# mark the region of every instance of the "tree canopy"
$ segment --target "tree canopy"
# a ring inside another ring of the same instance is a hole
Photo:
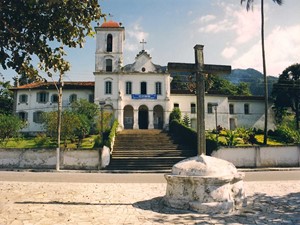
[[[291,108],[295,115],[296,126],[298,130],[299,128],[300,112],[300,64],[296,63],[286,68],[279,77],[278,81],[275,85],[274,83],[273,91],[273,95],[275,99],[275,107],[277,118],[279,122],[281,121],[283,112],[288,108]]]
[[[13,112],[13,92],[10,90],[9,89],[11,86],[9,81],[5,81],[5,80],[2,74],[0,72],[0,77],[4,79],[1,81],[0,82],[0,114],[9,114]]]
[[[209,86],[208,90],[208,93],[215,93],[227,95],[243,95],[247,96],[251,95],[250,89],[248,84],[244,82],[240,82],[240,83],[236,85],[225,79],[218,76],[210,76],[208,81],[206,81],[210,84],[205,86]]]
[[[100,7],[97,0],[1,0],[0,5],[1,16],[0,23],[0,62],[3,69],[11,68],[20,74],[24,73],[30,77],[41,77],[38,73],[38,69],[45,72],[50,76],[54,73],[64,74],[64,72],[69,70],[70,66],[69,62],[63,58],[66,54],[64,46],[71,48],[82,47],[85,41],[85,37],[93,34],[91,22],[105,16],[101,11]],[[34,62],[37,58],[39,63],[35,66]]]

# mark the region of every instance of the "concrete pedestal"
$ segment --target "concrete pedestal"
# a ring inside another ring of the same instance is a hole
[[[237,170],[233,164],[224,160],[208,156],[202,155],[184,160],[174,165],[171,174],[166,174],[165,177],[167,181],[167,188],[164,200],[165,204],[174,208],[196,211],[202,213],[230,213],[242,207],[245,200],[245,195],[243,185],[244,173],[238,173]]]

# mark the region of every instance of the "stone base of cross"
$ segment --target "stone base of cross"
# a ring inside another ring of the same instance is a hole
[[[197,151],[198,155],[206,154],[205,133],[205,99],[204,101],[205,93],[205,74],[211,74],[215,75],[220,74],[227,74],[231,73],[231,66],[225,65],[216,65],[204,64],[203,50],[204,46],[202,45],[195,45],[194,49],[195,53],[195,64],[183,63],[168,63],[168,73],[175,72],[187,72],[196,74],[196,83],[197,105]]]

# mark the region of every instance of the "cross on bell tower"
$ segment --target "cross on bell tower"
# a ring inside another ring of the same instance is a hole
[[[142,41],[139,43],[142,44],[142,49],[144,52],[145,48],[145,44],[147,44],[147,43],[143,38]]]

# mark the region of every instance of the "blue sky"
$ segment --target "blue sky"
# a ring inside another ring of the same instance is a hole
[[[206,64],[218,64],[231,65],[233,69],[240,68],[252,68],[262,71],[261,59],[260,24],[260,1],[256,0],[253,11],[246,12],[245,5],[240,6],[240,0],[228,0],[224,1],[218,0],[98,0],[103,13],[114,15],[106,19],[122,22],[126,33],[124,53],[124,65],[133,62],[136,55],[142,48],[140,42],[143,38],[147,43],[144,48],[152,57],[152,61],[156,64],[165,65],[169,62],[194,62],[194,54],[193,47],[197,44],[204,44],[204,59]],[[277,76],[287,67],[294,63],[300,62],[300,0],[285,0],[281,7],[269,0],[265,0],[265,34],[267,65],[267,74]],[[67,73],[65,80],[73,81],[84,80],[93,80],[95,44],[95,39],[88,38],[84,48],[68,50],[68,58],[72,66],[71,71]],[[11,71],[6,71],[0,70],[6,78],[15,74]]]

